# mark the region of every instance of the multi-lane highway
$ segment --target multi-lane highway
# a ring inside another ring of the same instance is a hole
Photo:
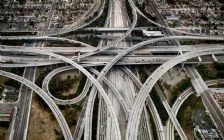
[[[175,116],[172,110],[171,109],[170,105],[169,105],[168,101],[162,91],[158,83],[157,82],[154,86],[154,88],[159,96],[159,97],[162,102],[162,103],[168,114],[170,119],[171,119],[172,122],[180,136],[183,136],[181,137],[187,139],[187,138],[183,130]],[[145,69],[145,70],[149,77],[151,74],[151,73],[149,69]]]
[[[121,53],[113,59],[113,63],[112,64],[111,62],[109,67],[108,66],[105,68],[109,68],[110,67],[118,60],[119,60],[119,58],[123,56],[129,52],[134,50],[135,49],[136,49],[143,44],[152,43],[150,42],[161,40],[173,38],[190,39],[188,38],[193,39],[210,39],[217,40],[215,39],[221,40],[224,38],[216,38],[200,37],[191,37],[187,36],[185,37],[168,37],[160,39],[156,39],[152,40],[137,44],[138,45],[132,46],[134,47],[126,50],[122,53]],[[211,49],[203,49],[205,50],[201,49],[204,50],[201,52],[205,51],[206,53],[204,54],[213,54],[213,52],[209,52],[213,50]],[[50,53],[44,52],[44,53],[40,51],[39,51],[36,53],[45,54],[56,56],[54,55],[52,54],[54,53]],[[24,51],[27,52],[33,52],[30,50],[28,51]],[[222,52],[222,48],[218,48],[221,50]],[[20,51],[22,50],[18,50],[16,51]],[[57,57],[60,58],[61,60],[61,57]],[[68,61],[70,60],[65,60]],[[221,53],[220,51],[219,53]],[[188,54],[187,52],[186,54]]]
[[[27,138],[28,126],[30,114],[32,98],[32,92],[34,92],[27,87],[28,86],[22,85],[20,91],[18,106],[17,106],[19,111],[18,112],[16,117],[18,118],[15,120],[15,124],[13,129],[15,130],[12,138],[18,140]],[[30,68],[25,68],[24,75],[24,77],[32,82],[34,82],[36,72],[36,68],[34,67]],[[47,29],[49,28],[55,6],[55,2],[54,1],[49,12],[48,13],[48,20],[45,24],[44,29],[37,34],[44,35]],[[37,47],[43,46],[43,43],[39,42],[40,43],[34,42],[32,45],[32,47],[39,46]],[[26,47],[26,43],[24,43],[25,48]],[[29,47],[28,45],[27,47]]]
[[[104,69],[108,70],[111,66],[113,66],[114,63],[126,54],[138,48],[143,45],[147,45],[145,44],[150,43],[157,41],[171,39],[175,38],[182,39],[200,39],[217,40],[223,40],[223,38],[220,38],[216,37],[218,38],[206,37],[198,37],[182,36],[179,36],[175,37],[167,37],[156,39],[151,40],[143,42],[133,46],[133,47],[124,51],[118,55],[113,59],[112,63],[107,63],[111,65],[107,65]],[[209,52],[213,50],[211,49],[203,49],[205,50],[201,49],[203,50],[199,50],[206,53],[203,54],[213,54],[213,52]],[[42,54],[46,54],[51,55],[55,56],[55,54],[53,55],[53,53],[50,53],[38,51],[38,53]],[[219,48],[219,51],[221,52],[214,52],[217,53],[222,53],[222,48]],[[32,52],[31,50],[27,51],[25,52]],[[106,71],[105,70],[103,74],[105,74]],[[182,58],[185,60],[186,60],[186,58]],[[185,54],[183,55],[180,56],[185,56]],[[70,60],[66,60],[66,61],[70,61],[71,62]],[[195,58],[195,56],[196,56],[198,55],[194,55]],[[60,58],[61,60],[61,57],[57,57]],[[16,50],[15,48],[14,52]],[[192,58],[193,56],[191,57],[189,58]],[[196,52],[198,51],[193,51]],[[17,51],[19,51],[18,49]],[[187,54],[189,53],[185,53]]]
[[[16,118],[15,124],[13,129],[15,130],[14,132],[13,139],[26,139],[28,129],[28,125],[30,113],[31,104],[32,96],[32,90],[27,87],[25,86],[27,85],[22,85],[21,88],[19,100],[17,109],[19,110],[16,116],[17,120]],[[32,82],[34,82],[35,74],[35,68],[26,68],[24,72],[24,77]]]
[[[13,47],[1,46],[1,52],[6,53],[0,57],[2,62],[9,60],[19,64],[1,64],[0,67],[11,66],[18,67],[47,65],[55,63],[60,63],[65,62],[73,65],[69,68],[65,67],[54,70],[47,76],[44,82],[43,88],[48,94],[29,81],[23,78],[7,72],[0,71],[0,75],[15,79],[28,86],[40,95],[46,102],[52,110],[60,124],[65,139],[72,139],[70,131],[61,113],[55,104],[72,104],[82,100],[86,95],[91,82],[94,86],[89,95],[89,97],[83,109],[78,123],[76,132],[74,136],[75,139],[80,139],[84,131],[84,139],[90,140],[92,136],[92,117],[93,107],[97,92],[100,92],[100,101],[98,117],[98,130],[97,135],[98,139],[114,139],[118,140],[123,139],[129,140],[144,139],[152,139],[152,134],[150,126],[148,122],[148,116],[145,105],[147,104],[151,109],[150,110],[156,125],[157,134],[159,139],[165,139],[165,133],[154,104],[150,96],[148,95],[152,88],[160,77],[172,67],[189,59],[202,55],[206,55],[223,54],[224,46],[217,46],[213,48],[191,48],[171,47],[167,50],[168,47],[159,48],[143,48],[137,51],[141,47],[160,41],[179,40],[219,40],[223,41],[224,37],[218,37],[176,36],[172,36],[148,40],[132,46],[123,41],[131,32],[134,28],[137,21],[137,12],[146,18],[134,4],[132,0],[128,0],[130,4],[134,18],[130,27],[126,33],[108,33],[108,35],[117,36],[121,36],[114,41],[101,41],[98,48],[93,48],[93,46],[73,40],[60,37],[49,37],[53,35],[63,34],[80,28],[90,23],[75,27],[69,26],[69,30],[63,29],[56,33],[49,33],[49,35],[25,36],[10,36],[12,37],[1,36],[0,40],[39,40],[60,41],[77,44],[78,43],[86,48],[74,50],[74,48],[43,48],[33,48],[29,49],[20,47]],[[70,100],[61,100],[54,97],[48,92],[48,84],[51,78],[56,74],[60,72],[72,68],[76,68],[85,74],[88,79],[83,92],[77,98]],[[128,68],[122,68],[127,75],[125,75],[121,69],[113,66],[119,64],[119,65],[136,64],[164,63],[153,73],[149,77],[143,85],[139,81]],[[120,0],[112,0],[109,4],[108,20],[105,25],[111,27],[128,27],[127,18],[123,11],[122,5],[124,1]],[[217,107],[216,102],[209,102],[212,98],[209,90],[204,90],[202,95],[203,100],[211,114],[220,132],[223,133],[224,119],[219,117],[223,115]],[[177,109],[171,109],[168,104],[166,99],[163,97],[161,92],[158,92],[167,111],[172,122],[168,131],[173,131],[173,125],[182,139],[187,139],[177,120],[175,115],[181,103],[174,107]],[[166,30],[167,35],[172,35],[169,29],[163,21],[162,15],[157,10],[157,8],[153,2],[152,7],[156,13],[160,22],[159,26]],[[174,55],[171,57],[167,56],[163,59],[161,55],[154,56],[150,56],[137,55],[142,51],[149,51],[151,54],[156,53],[175,53],[182,54],[179,56]],[[19,110],[18,114],[22,119],[18,118],[18,123],[15,123],[16,126],[27,126],[27,119],[22,117],[28,110]],[[107,65],[99,72],[93,68],[89,68],[90,71],[98,76],[96,80],[87,70],[82,67],[87,66],[97,66],[99,65]],[[30,107],[30,105],[25,104],[25,101],[30,99],[23,93],[19,106]],[[32,69],[26,69],[25,77],[32,81],[33,79],[29,77],[29,73],[35,73]],[[140,90],[134,90],[136,93],[133,92],[133,81]],[[34,56],[17,56],[20,52]],[[122,81],[128,81],[122,86],[118,84]],[[99,84],[104,81],[108,88]],[[10,52],[17,53],[6,56],[7,52]],[[95,5],[99,6],[100,1],[97,0]],[[77,56],[72,55],[77,52],[81,54]],[[173,139],[173,133],[167,136]],[[205,86],[201,83],[202,88],[196,90],[202,90]],[[122,111],[124,111],[125,121],[123,119]],[[120,111],[120,104],[123,109]],[[102,13],[102,8],[98,16]],[[188,96],[183,96],[184,100]],[[182,52],[188,52],[183,55]],[[48,57],[43,57],[44,54]],[[99,9],[95,8],[93,11]],[[23,89],[26,91],[29,89]],[[19,135],[23,135],[21,132]],[[118,48],[112,49],[114,47]]]
[[[203,80],[199,73],[198,73],[194,67],[187,67],[187,71],[188,71],[190,76],[192,79],[191,81],[194,88],[198,95],[200,95],[202,100],[212,119],[217,128],[220,133],[221,137],[224,138],[224,114],[221,108],[215,100],[213,96],[213,92],[210,90],[208,88],[206,84]]]
[[[171,68],[181,62],[194,57],[196,56],[212,54],[222,53],[223,48],[212,48],[208,50],[203,50],[203,49],[186,53],[182,55],[178,56],[171,60],[165,63],[159,67],[149,76],[139,92],[139,95],[136,97],[135,102],[132,108],[132,109],[128,122],[127,130],[126,135],[126,139],[130,140],[131,139],[136,139],[138,135],[138,131],[139,121],[140,115],[142,111],[149,93],[152,89],[155,84],[160,77]],[[179,135],[182,139],[186,139],[183,135]],[[180,134],[182,133],[177,132]]]
[[[108,19],[106,23],[107,25],[105,26],[116,27],[120,27],[127,26],[127,21],[124,19],[128,18],[124,16],[122,11],[122,7],[123,1],[117,0],[119,1],[114,0],[110,2]],[[101,113],[101,118],[97,119],[99,120],[98,126],[102,126],[102,128],[99,128],[98,137],[102,139],[114,139],[113,130],[114,132],[112,125],[114,124],[111,122],[111,118],[106,116],[107,115]],[[100,50],[105,50],[112,47],[117,46],[124,46],[125,42],[118,43],[126,36],[127,36],[134,27],[136,23],[137,17],[137,15],[135,11],[134,13],[134,21],[133,21],[131,26],[128,31],[124,34],[120,34],[122,37],[120,41],[117,40],[110,42],[111,41],[105,42],[106,46],[102,47],[100,47]],[[86,111],[91,113],[92,114],[93,103],[92,103],[96,96],[95,88],[94,87],[90,93],[90,96],[87,107]],[[114,97],[110,90],[108,90],[108,95],[113,102],[113,104],[116,114],[120,114],[119,108],[119,104],[116,103],[121,99],[117,99],[115,95]],[[87,127],[92,126],[92,121],[90,117],[86,122],[85,135],[85,139],[89,139],[90,134],[88,133],[91,133],[91,129]],[[115,69],[116,70],[112,70],[109,77],[115,85],[118,85],[115,81],[120,77],[117,70]],[[103,107],[105,103],[105,100],[100,102],[102,107],[100,108],[99,112],[107,111],[106,107]],[[97,76],[99,77],[97,79],[100,83],[105,75],[102,76],[102,72],[104,75],[104,71],[101,70],[101,73]],[[126,118],[123,118],[123,116],[119,119],[122,124],[121,126],[123,127],[126,125],[124,125]],[[124,139],[125,135],[125,128],[123,128],[121,134],[122,132],[122,139]],[[122,81],[122,79],[120,78],[121,80],[118,81]],[[84,55],[81,56],[85,56],[85,53]]]
[[[175,116],[176,116],[179,110],[179,109],[186,99],[195,92],[192,87],[191,87],[187,89],[178,96],[178,100],[175,101],[172,107],[172,111],[174,112]],[[173,140],[174,138],[174,127],[170,119],[170,117],[167,122],[167,138],[165,139],[169,140]],[[207,86],[211,86],[219,83],[223,83],[223,80],[221,79],[216,79],[218,80],[213,80],[207,81],[205,82]]]
[[[160,119],[160,117],[155,106],[154,102],[153,102],[151,97],[149,96],[147,101],[146,104],[148,107],[153,117],[154,123],[155,121],[156,128],[158,139],[163,140],[165,140],[165,136],[162,123]],[[139,89],[141,89],[142,85],[142,84],[138,78],[126,67],[121,67],[123,71],[124,70],[127,73],[134,82]],[[144,108],[144,112],[145,114],[145,110]]]
[[[69,128],[61,112],[57,106],[54,102],[42,89],[37,86],[32,82],[24,78],[14,74],[8,72],[2,71],[0,69],[0,75],[6,77],[10,78],[22,83],[23,84],[27,86],[38,94],[46,103],[52,111],[54,114],[62,130],[64,137],[68,140],[72,140],[72,136]],[[21,110],[19,110],[17,111],[22,113]],[[21,125],[26,125],[24,124],[18,124]],[[17,129],[19,128],[15,128],[13,129]],[[23,120],[26,121],[28,120]]]

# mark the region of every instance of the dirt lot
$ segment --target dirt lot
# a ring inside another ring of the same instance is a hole
[[[59,125],[49,112],[42,109],[40,105],[39,105],[37,101],[36,102],[34,97],[33,97],[31,109],[31,113],[29,123],[28,131],[28,135],[27,139],[30,140],[54,140],[58,137],[57,136],[55,133],[55,131],[60,131],[59,126]],[[38,96],[36,95],[34,94],[34,96]]]
[[[0,139],[3,140],[5,139],[5,136],[8,131],[8,128],[6,127],[0,126]]]

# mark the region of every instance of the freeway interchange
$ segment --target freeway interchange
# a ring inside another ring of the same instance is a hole
[[[63,67],[56,69],[47,75],[44,80],[41,88],[25,78],[19,76],[5,71],[0,70],[0,75],[6,77],[13,79],[25,85],[37,93],[47,104],[55,116],[61,128],[65,139],[69,140],[73,139],[72,135],[66,122],[61,112],[56,104],[65,105],[70,104],[74,104],[86,98],[89,88],[92,87],[88,96],[88,99],[86,103],[80,120],[77,126],[80,140],[82,133],[85,140],[90,140],[92,136],[92,121],[94,102],[98,95],[102,98],[101,105],[106,106],[109,117],[101,115],[105,110],[100,110],[101,116],[99,119],[102,124],[107,123],[102,120],[111,121],[110,126],[102,130],[98,127],[98,137],[107,134],[100,139],[114,139],[119,140],[124,139],[128,140],[147,139],[152,139],[152,133],[147,122],[147,112],[146,107],[148,106],[156,126],[157,138],[161,140],[170,139],[174,139],[173,132],[175,128],[182,140],[186,140],[187,137],[179,123],[176,117],[178,110],[183,102],[189,95],[193,93],[192,89],[185,93],[181,94],[183,101],[177,101],[171,109],[165,97],[163,97],[157,82],[164,74],[177,64],[188,64],[187,60],[203,56],[224,54],[224,47],[221,45],[212,47],[208,46],[195,47],[189,46],[164,46],[160,47],[150,46],[146,46],[160,41],[179,40],[207,40],[224,41],[224,37],[216,36],[167,36],[160,38],[151,39],[127,47],[124,40],[131,32],[135,27],[137,20],[137,12],[147,18],[135,5],[132,0],[128,0],[132,10],[133,17],[133,21],[126,33],[121,34],[117,33],[122,36],[114,41],[109,41],[102,47],[95,48],[95,47],[85,43],[70,39],[59,37],[50,37],[60,34],[66,34],[69,30],[63,30],[51,35],[23,36],[1,36],[1,40],[22,40],[59,41],[73,43],[78,43],[85,47],[79,48],[70,47],[65,49],[58,47],[47,48],[37,47],[30,48],[1,45],[1,62],[13,61],[12,64],[1,63],[0,67],[25,67],[50,65],[60,63],[67,63],[72,66]],[[88,77],[84,88],[81,94],[76,98],[69,100],[62,100],[55,97],[51,94],[48,88],[49,83],[53,76],[61,72],[76,68]],[[120,90],[116,89],[116,84],[110,81],[111,77],[117,79],[113,74],[107,78],[108,73],[110,73],[115,65],[120,65],[120,69],[113,73],[121,73],[120,70],[127,74],[139,90],[136,90],[137,95],[122,95]],[[213,119],[220,132],[222,137],[224,132],[223,117],[223,113],[215,106],[208,102],[213,99],[210,97],[206,86],[201,89],[203,89],[203,100],[207,108],[211,113]],[[151,73],[143,85],[136,76],[124,65],[136,65],[136,63],[140,65],[145,64],[163,64]],[[163,127],[157,110],[149,94],[153,87],[156,89],[170,118],[168,121],[166,133]],[[121,107],[124,114],[127,126],[124,133],[120,125],[120,121],[114,103],[116,99]],[[108,26],[111,26],[111,20],[119,18],[119,22],[115,22],[113,26],[123,26],[125,16],[110,16],[110,21]],[[138,53],[144,51],[148,51],[151,53],[161,53],[165,54],[176,53],[170,57],[164,55],[154,56],[145,56]],[[121,5],[120,1],[113,0],[110,3],[111,10],[120,10]],[[104,82],[112,92],[112,94],[107,93],[102,83]],[[171,28],[166,28],[168,35],[172,35],[170,31],[178,31]],[[104,66],[100,72],[93,68],[99,66]],[[73,31],[83,27],[83,26],[71,28],[71,31]],[[193,64],[201,63],[200,60],[188,63]],[[161,25],[157,23],[153,22],[159,26],[164,28],[165,25]],[[81,53],[77,57],[73,53]],[[122,44],[124,47],[114,47]],[[222,56],[217,60],[222,61]],[[99,6],[99,0],[96,4]],[[109,138],[107,136],[114,134]],[[93,74],[97,76],[96,79]],[[200,83],[198,85],[204,85]]]

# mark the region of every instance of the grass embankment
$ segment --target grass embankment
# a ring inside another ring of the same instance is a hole
[[[190,78],[186,78],[186,79],[181,80],[177,85],[173,87],[170,91],[171,98],[170,99],[170,105],[172,106],[179,95],[179,94],[185,90],[189,87],[190,87],[191,83]]]
[[[77,41],[83,42],[90,45],[97,47],[98,44],[100,40],[101,39],[92,35],[84,37],[76,37]]]
[[[156,107],[156,109],[157,109],[161,119],[163,125],[165,126],[167,121],[169,117],[166,110],[163,105],[158,95],[155,90],[156,89],[152,89],[151,93],[150,94],[151,97]]]
[[[177,113],[177,118],[180,124],[187,135],[188,139],[193,139],[193,132],[192,134],[193,126],[193,116],[195,109],[198,109],[205,110],[205,108],[202,102],[200,97],[198,97],[194,94],[190,96],[183,104],[179,110],[178,115]]]
[[[198,71],[204,80],[212,79],[223,78],[224,78],[224,64],[222,63],[215,62],[211,65],[212,64],[208,65],[201,64],[197,67],[196,67]]]

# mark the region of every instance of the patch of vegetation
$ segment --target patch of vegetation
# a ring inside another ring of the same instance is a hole
[[[0,126],[0,133],[1,131],[0,135],[0,139],[3,140],[5,139],[8,134],[8,130],[10,123],[11,122],[5,122],[1,121],[0,124],[1,128]]]
[[[18,90],[19,89],[21,84],[19,83],[21,82],[18,82],[12,79],[7,79],[4,84],[4,85],[9,86],[11,86]],[[17,75],[22,76],[24,71],[24,68],[11,68],[13,69],[9,69],[9,72],[13,73]]]
[[[19,46],[23,46],[25,42],[26,43],[32,43],[32,41],[18,40],[10,41],[12,40],[2,40],[1,39],[0,44],[6,45]]]
[[[143,83],[147,80],[148,76],[146,72],[147,71],[145,71],[143,66],[140,66],[138,70],[139,72],[140,79],[141,83]]]
[[[190,87],[191,83],[190,78],[186,78],[186,79],[181,80],[178,84],[171,89],[171,93],[170,104],[173,105],[173,104],[179,95],[179,94],[185,90],[189,87]]]
[[[0,85],[0,95],[3,91],[4,87]]]
[[[161,119],[163,125],[165,126],[167,121],[169,117],[166,110],[163,105],[159,97],[154,88],[153,88],[150,94],[151,97],[156,107],[156,109],[157,109]]]
[[[99,103],[99,99],[100,98],[96,97],[93,110],[92,126],[92,140],[97,140],[97,132],[98,118],[98,113]]]
[[[224,0],[218,0],[219,3],[220,1],[220,3],[224,4]]]
[[[90,27],[103,27],[105,23],[107,18],[109,5],[109,1],[107,0],[105,0],[104,10],[100,17],[98,18],[89,25],[87,26]],[[94,17],[90,17],[87,21],[87,22],[92,20],[93,18]],[[97,14],[99,13],[94,13],[95,16],[99,15]]]
[[[62,46],[69,47],[81,47],[83,46],[79,43],[74,43],[70,44],[72,43],[63,42],[55,41],[50,41],[52,42],[48,42],[44,43],[47,44],[44,46],[49,47],[64,47]]]
[[[125,0],[125,4],[126,8],[130,21],[133,21],[133,18],[132,9],[128,0]]]
[[[65,78],[67,79],[62,79],[62,78],[57,76],[52,78],[52,81],[51,79],[49,86],[50,84],[49,88],[52,93],[58,93],[66,91],[68,91],[72,86],[78,79],[78,77],[76,75],[72,77],[69,75]]]
[[[67,109],[65,113],[65,119],[68,124],[69,127],[76,125],[76,117],[74,116],[77,116],[78,112],[82,111],[81,110],[81,106],[77,105],[73,105]]]
[[[224,83],[218,83],[218,84],[210,86],[208,87],[215,88],[223,88],[224,87]]]
[[[218,72],[217,75],[217,77],[222,78],[224,78],[224,64],[222,63],[214,62],[213,65]]]
[[[203,64],[199,65],[197,68],[198,72],[201,74],[202,78],[206,80],[209,79],[224,78],[224,64],[222,63],[214,62],[212,66],[212,68],[209,68]]]
[[[89,29],[91,30],[80,29],[78,30],[73,31],[74,34],[96,34],[97,31],[95,30]]]
[[[50,114],[51,116],[51,120],[55,120],[56,119],[53,114],[52,112],[45,101],[38,95],[35,93],[33,97],[34,100],[37,101],[41,108],[42,108],[46,111],[52,114]]]
[[[75,38],[77,39],[77,41],[83,42],[90,45],[95,46],[97,46],[100,40],[99,38],[92,35],[84,37],[79,37]]]
[[[58,140],[65,140],[63,134],[61,134],[55,139]]]
[[[196,107],[197,109],[206,110],[206,109],[202,101],[200,100],[199,100],[196,105]],[[198,98],[199,98],[199,97],[198,96]]]
[[[195,96],[194,94],[190,96],[183,104],[179,110],[178,115],[177,113],[177,118],[180,124],[186,133],[187,131],[189,135],[190,133],[192,138],[193,136],[192,132],[193,126],[193,122],[192,118],[194,111],[194,110],[198,107],[200,106],[195,106],[197,103],[197,105],[200,104],[201,100],[201,98],[196,96],[196,94]]]
[[[0,32],[0,35],[3,36],[17,36],[24,35],[22,36],[27,35],[35,35],[38,33],[36,32]]]
[[[83,76],[80,81],[79,84],[77,91],[73,94],[70,94],[67,96],[62,95],[62,93],[67,91],[71,88],[74,83],[78,81],[79,78],[76,76],[71,77],[71,76],[68,75],[66,78],[67,79],[61,79],[61,77],[56,77],[52,78],[52,79],[49,84],[49,90],[53,96],[54,95],[56,98],[63,99],[72,99],[78,96],[82,91],[85,85],[86,79],[87,79],[86,76]]]
[[[35,82],[36,85],[40,87],[42,87],[42,83],[44,79],[52,70],[51,68],[47,68],[39,74]]]
[[[212,79],[216,78],[216,77],[214,73],[214,72],[207,68],[204,64],[201,64],[197,67],[196,67],[198,71],[202,77],[202,78],[206,80],[207,79]]]
[[[194,45],[196,44],[192,41],[181,41],[181,43],[180,41],[181,45]]]
[[[167,3],[170,4],[174,5],[176,3],[175,0],[167,0]]]

